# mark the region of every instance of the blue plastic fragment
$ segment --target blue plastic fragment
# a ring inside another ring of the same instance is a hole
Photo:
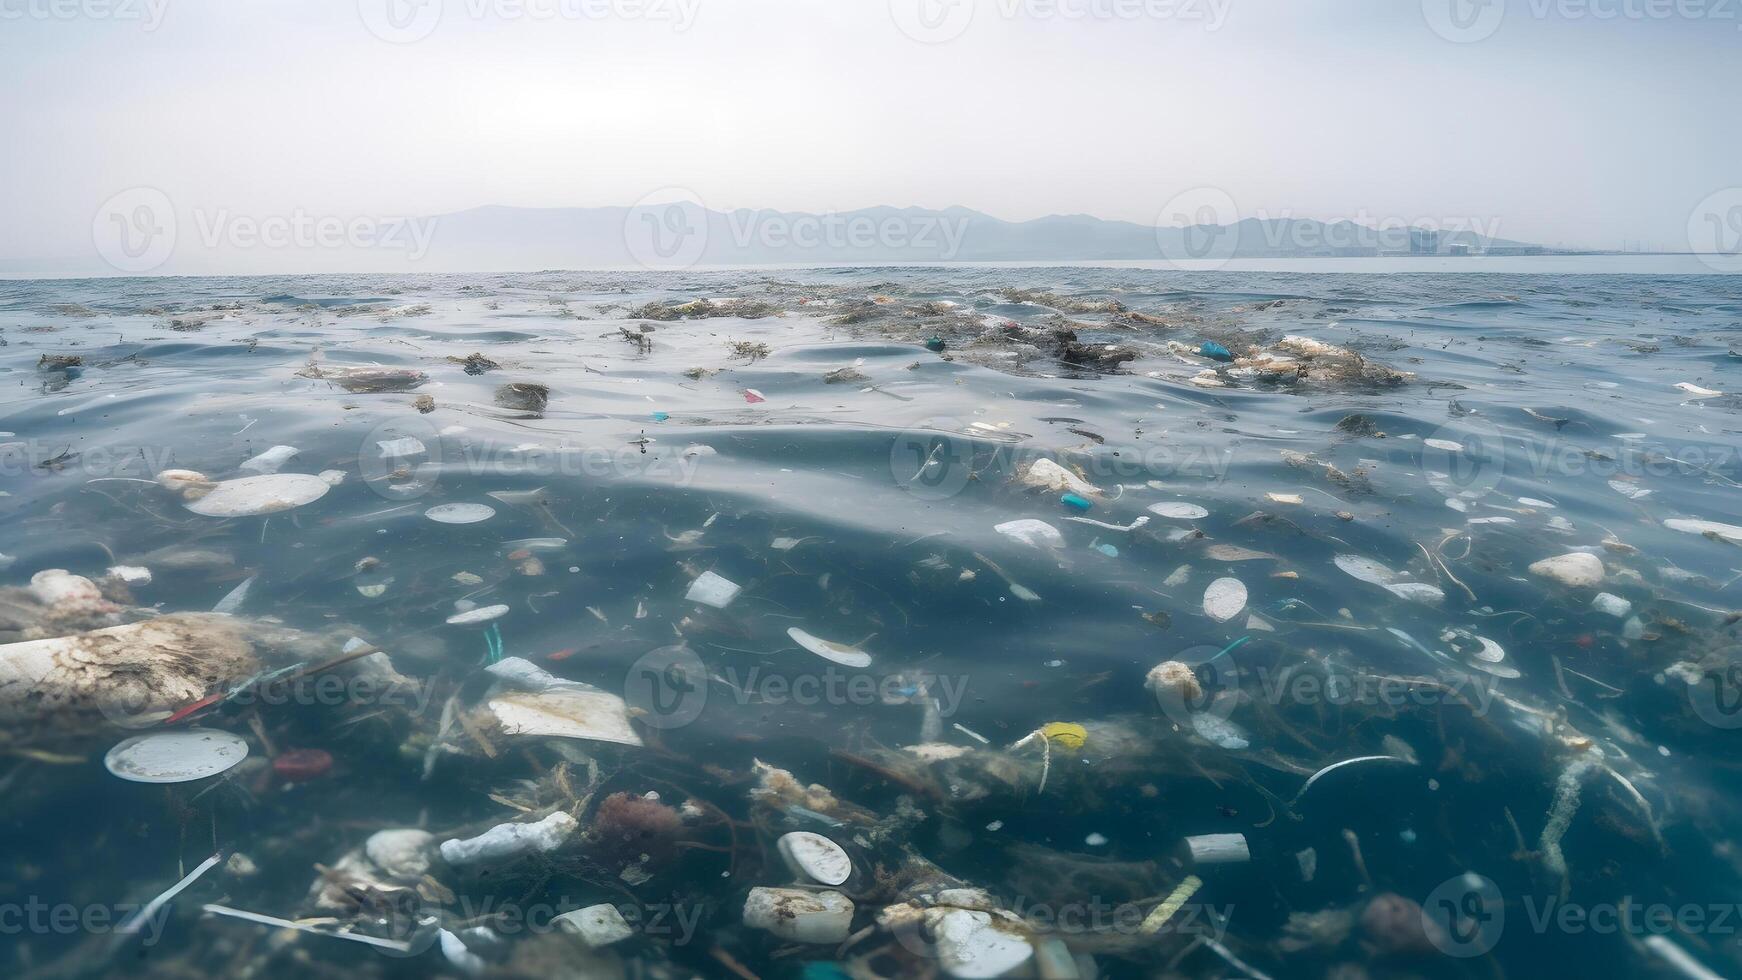
[[[1204,341],[1199,350],[1200,355],[1220,361],[1233,361],[1233,354],[1224,346],[1212,341]]]
[[[1118,550],[1113,544],[1102,543],[1094,546],[1094,550],[1098,551],[1109,558],[1116,558],[1120,555]]]
[[[1060,501],[1064,506],[1084,512],[1089,511],[1093,505],[1089,500],[1075,494],[1067,494],[1061,496]]]
[[[662,422],[666,421],[670,418],[669,413],[661,411],[652,412],[652,419],[657,422]]]

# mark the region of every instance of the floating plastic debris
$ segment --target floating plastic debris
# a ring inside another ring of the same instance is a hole
[[[1601,583],[1606,575],[1602,560],[1595,555],[1583,552],[1574,552],[1541,560],[1531,564],[1528,569],[1531,574],[1551,579],[1573,588],[1593,587]]]
[[[213,613],[230,614],[236,613],[242,609],[242,602],[247,602],[247,595],[254,586],[254,581],[261,579],[257,574],[251,574],[222,598],[213,608]]]
[[[828,838],[816,833],[800,831],[783,834],[777,841],[778,850],[792,872],[824,885],[837,886],[846,882],[852,873],[852,863],[845,850]]]
[[[1275,560],[1277,556],[1269,553],[1255,550],[1236,545],[1222,544],[1208,545],[1204,550],[1204,556],[1213,560],[1232,563],[1259,560]]]
[[[1150,505],[1146,510],[1163,518],[1190,520],[1201,519],[1209,516],[1209,511],[1199,505],[1176,501],[1174,502],[1162,502]]]
[[[358,933],[333,931],[290,920],[215,904],[202,905],[204,913],[238,919],[270,927],[360,943],[401,956],[415,956],[427,951],[437,940],[440,931],[438,921],[433,915],[418,921],[419,928],[411,941],[389,940]]]
[[[1465,448],[1463,444],[1450,440],[1434,438],[1424,439],[1424,445],[1431,448],[1453,453],[1462,453]]]
[[[687,590],[685,599],[720,609],[726,608],[742,591],[741,586],[711,571],[706,571],[696,578]]]
[[[274,474],[300,453],[296,447],[285,445],[277,445],[241,463],[238,468],[243,471],[258,474]]]
[[[1199,866],[1250,862],[1252,858],[1246,836],[1238,833],[1225,833],[1186,837],[1184,842],[1192,863]]]
[[[644,744],[631,725],[626,702],[619,696],[579,682],[563,680],[521,657],[504,657],[484,670],[499,680],[485,702],[504,734],[588,740],[635,746]]]
[[[636,933],[616,907],[606,902],[560,914],[551,920],[561,929],[576,934],[589,948],[598,949],[632,937]]]
[[[1216,580],[1207,588],[1203,598],[1203,608],[1206,614],[1218,622],[1226,622],[1232,619],[1245,609],[1248,597],[1247,587],[1239,580],[1228,576]]]
[[[1688,382],[1679,382],[1674,385],[1675,388],[1688,394],[1695,398],[1707,398],[1721,396],[1723,392],[1707,388]]]
[[[1734,544],[1742,544],[1742,526],[1731,525],[1705,520],[1681,519],[1668,519],[1663,522],[1666,527],[1672,530],[1706,536],[1713,536]]]
[[[867,667],[873,662],[870,654],[850,646],[819,638],[799,628],[793,627],[787,630],[789,637],[806,650],[840,665],[857,668]]]
[[[241,624],[229,617],[200,613],[180,613],[63,636],[0,645],[0,724],[28,723],[46,733],[59,729],[74,729],[99,717],[110,723],[147,723],[215,690],[225,690],[261,670],[253,644]]]
[[[404,458],[425,454],[427,449],[424,443],[413,437],[403,437],[377,442],[380,457],[389,459]]]
[[[1064,540],[1061,532],[1050,524],[1034,519],[1021,519],[995,525],[994,530],[1018,542],[1035,547],[1050,547],[1059,548],[1064,546]]]
[[[1357,580],[1374,585],[1385,586],[1395,581],[1398,576],[1396,572],[1376,560],[1362,556],[1343,554],[1339,554],[1332,559],[1336,567]]]
[[[223,860],[221,854],[214,854],[206,859],[171,887],[141,907],[116,927],[116,932],[123,935],[137,934],[141,928],[152,922],[161,909]]]
[[[320,778],[330,772],[334,761],[331,754],[322,749],[298,749],[282,753],[273,759],[273,771],[288,782],[294,783],[311,781]]]
[[[1139,927],[1141,935],[1152,936],[1160,933],[1185,904],[1202,887],[1203,881],[1195,875],[1187,875],[1172,892],[1147,915]]]
[[[929,909],[927,915],[939,964],[948,973],[959,980],[986,980],[1006,975],[1028,961],[1034,955],[1034,948],[1011,924],[995,920],[989,912],[960,908]]]
[[[209,517],[232,517],[272,514],[300,507],[321,499],[332,487],[318,476],[306,474],[269,474],[222,482],[184,505],[190,512]]]
[[[1523,676],[1517,669],[1505,663],[1506,651],[1502,646],[1493,640],[1462,628],[1450,628],[1440,634],[1440,640],[1448,645],[1469,666],[1504,679],[1515,679]]]
[[[854,903],[844,895],[833,891],[813,891],[790,888],[753,887],[746,899],[742,919],[745,926],[767,931],[787,941],[810,944],[836,944],[845,940],[849,932],[855,908]]]
[[[429,519],[438,523],[460,525],[479,523],[495,516],[496,511],[487,505],[472,503],[448,503],[434,506],[425,511],[424,516]]]
[[[1653,493],[1652,489],[1641,487],[1636,483],[1613,479],[1608,481],[1608,486],[1613,490],[1629,499],[1638,500],[1644,499]]]
[[[1250,741],[1247,732],[1235,723],[1216,714],[1207,711],[1191,714],[1192,728],[1198,736],[1220,748],[1231,751],[1243,750],[1249,747]]]
[[[111,774],[128,781],[159,784],[180,783],[206,778],[226,771],[244,760],[249,752],[246,740],[228,732],[203,729],[187,729],[134,736],[118,743],[105,755],[104,764]]]
[[[581,685],[557,686],[538,692],[508,692],[488,698],[487,705],[505,734],[515,735],[579,739],[637,746],[644,744],[631,726],[626,703],[618,696]]]
[[[1371,755],[1347,759],[1327,766],[1313,773],[1297,792],[1290,802],[1291,807],[1298,803],[1310,790],[1318,782],[1330,773],[1350,766],[1383,762],[1411,765],[1417,764],[1414,760],[1388,755]]]
[[[441,857],[450,864],[457,866],[481,863],[502,863],[528,854],[553,852],[564,843],[577,827],[575,819],[566,812],[558,811],[534,823],[506,823],[498,825],[481,835],[467,839],[451,839],[441,842],[440,849]]]
[[[510,611],[510,607],[504,603],[476,608],[447,617],[446,623],[450,625],[474,625],[489,622],[507,615]]]
[[[1597,595],[1592,602],[1592,608],[1599,612],[1624,620],[1632,611],[1632,603],[1625,599],[1610,593],[1604,592]]]
[[[1070,493],[1085,497],[1100,495],[1101,490],[1052,460],[1043,458],[1033,462],[1021,473],[1020,482],[1025,486],[1057,493]]]
[[[503,542],[500,547],[506,551],[511,552],[519,550],[538,551],[555,551],[566,547],[569,543],[568,539],[557,537],[542,537],[518,539]]]
[[[1444,591],[1433,584],[1398,581],[1400,574],[1379,562],[1363,556],[1341,554],[1334,557],[1333,562],[1338,568],[1357,580],[1382,587],[1402,599],[1429,604],[1441,603],[1444,598]]]
[[[365,366],[341,366],[325,367],[312,363],[299,373],[303,377],[332,381],[350,393],[381,393],[411,390],[427,382],[428,376],[421,371],[413,369]]]
[[[1425,583],[1399,582],[1382,586],[1395,595],[1408,600],[1428,604],[1436,604],[1444,601],[1444,592],[1439,587]]]

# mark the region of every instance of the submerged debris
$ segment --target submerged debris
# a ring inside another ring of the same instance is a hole
[[[536,416],[542,416],[548,404],[550,389],[541,383],[516,382],[503,385],[497,388],[494,396],[496,404],[508,409],[529,413]]]

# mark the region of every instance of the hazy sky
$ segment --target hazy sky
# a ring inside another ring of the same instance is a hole
[[[794,0],[0,0],[0,217],[6,229],[0,259],[90,254],[93,216],[118,191],[159,188],[183,215],[422,215],[491,204],[550,206],[630,204],[659,187],[687,187],[709,206],[835,211],[877,204],[963,205],[1012,219],[1078,212],[1150,223],[1174,195],[1203,185],[1225,189],[1244,215],[1480,222],[1503,237],[1587,247],[1687,247],[1689,216],[1710,194],[1742,184],[1742,118],[1735,95],[1742,50],[1742,5],[1709,0],[1467,0],[953,0]],[[1490,36],[1459,44],[1440,34]]]

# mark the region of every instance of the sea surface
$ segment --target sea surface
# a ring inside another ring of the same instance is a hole
[[[920,866],[986,890],[1023,942],[1103,976],[1715,976],[1742,973],[1742,744],[1736,615],[1742,607],[1742,276],[1209,272],[1051,267],[24,281],[0,282],[0,583],[20,587],[48,568],[101,580],[116,565],[150,569],[125,604],[162,613],[212,610],[365,641],[386,652],[412,695],[212,713],[197,722],[249,740],[250,765],[202,782],[156,787],[110,776],[103,752],[130,732],[14,735],[0,770],[0,900],[86,910],[147,902],[215,852],[225,859],[163,909],[149,940],[0,916],[0,964],[47,975],[907,976],[953,964],[936,935],[877,928],[877,910],[912,900]],[[574,858],[435,870],[421,900],[454,939],[408,957],[210,913],[205,903],[368,934],[380,924],[311,907],[310,884],[382,828],[422,828],[444,840],[565,808],[580,820]],[[442,715],[481,704],[504,657],[623,698],[642,746],[543,738],[472,740]],[[775,840],[793,830],[829,835],[854,859],[852,940],[796,945],[740,922],[748,890],[792,883]],[[275,472],[326,475],[320,499],[264,516],[203,517],[157,475],[171,469],[228,479]],[[620,792],[681,810],[625,859],[581,841],[604,799]],[[1289,346],[1288,336],[1334,344],[1372,370],[1300,379],[1217,359]],[[627,912],[640,935],[583,957],[549,915],[604,902]],[[845,810],[762,796],[759,763],[826,788]],[[1247,861],[1193,859],[1186,838],[1243,834]],[[294,748],[328,752],[332,768],[302,779],[263,764]],[[1601,580],[1561,582],[1533,563],[1569,557]],[[484,505],[487,519],[456,525],[426,515],[444,504]],[[1145,680],[1164,661],[1186,666],[1189,692]],[[690,598],[711,572],[731,595],[721,608]],[[489,629],[447,618],[502,604]]]

